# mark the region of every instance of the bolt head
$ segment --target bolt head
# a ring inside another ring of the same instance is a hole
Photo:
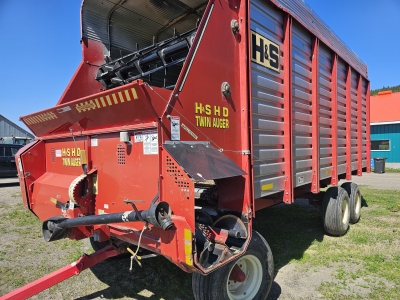
[[[222,93],[224,96],[228,96],[231,92],[231,90],[230,86],[228,82],[223,82],[221,88]]]

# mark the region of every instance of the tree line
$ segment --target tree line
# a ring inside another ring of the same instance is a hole
[[[391,90],[393,93],[398,92],[400,92],[400,85],[396,85],[398,86],[391,86],[393,87],[387,86],[389,87],[383,87],[379,89],[373,90],[370,91],[370,95],[373,96],[378,94],[379,92]]]

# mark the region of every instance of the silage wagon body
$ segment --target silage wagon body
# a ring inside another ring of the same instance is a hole
[[[56,106],[21,118],[37,137],[36,141],[24,147],[17,156],[24,205],[43,221],[43,232],[46,242],[63,238],[80,239],[90,237],[94,248],[123,249],[131,245],[166,257],[186,272],[192,272],[195,299],[264,299],[273,281],[272,254],[267,243],[251,226],[257,210],[282,202],[292,203],[296,197],[307,197],[322,208],[325,229],[332,235],[344,235],[350,223],[358,222],[361,200],[358,188],[353,184],[337,187],[339,180],[369,172],[369,84],[366,65],[357,58],[302,1],[264,0],[245,1],[181,0],[102,1],[84,0],[81,8],[82,62]],[[324,195],[319,189],[332,185]]]

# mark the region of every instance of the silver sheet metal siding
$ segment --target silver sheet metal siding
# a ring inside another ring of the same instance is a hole
[[[314,35],[294,19],[292,27],[292,150],[293,174],[290,174],[295,188],[312,182],[312,92],[312,72],[318,72],[318,84],[319,142],[320,179],[330,178],[332,173],[332,112],[333,104],[332,85],[333,79],[332,74],[334,50],[320,41],[318,52],[318,66],[316,70],[312,70],[312,52]],[[254,166],[254,185],[255,199],[284,190],[285,163],[290,162],[284,156],[284,88],[283,84],[284,70],[279,73],[252,62],[251,66],[252,86],[252,107]],[[347,99],[347,73],[349,66],[340,56],[338,60],[337,85],[337,94],[338,174],[344,174],[346,170],[346,153],[347,149],[346,134],[346,124],[350,121],[351,131],[351,169],[356,170],[358,166],[358,94],[358,82],[360,74],[352,68],[351,77],[351,99]],[[269,1],[257,0],[250,3],[251,29],[277,43],[283,50],[283,12],[274,6]],[[362,78],[362,166],[366,166],[367,149],[366,140],[366,97],[368,81]],[[346,111],[348,102],[351,106],[350,116]],[[264,186],[268,186],[268,190],[263,190]]]
[[[208,2],[203,0],[184,1],[167,1],[133,0],[127,0],[115,9],[110,20],[110,26],[111,46],[130,51],[136,50],[136,42],[141,49],[152,44],[154,35],[160,41],[173,36],[173,28],[182,33],[194,28],[197,20],[201,15],[203,7],[199,9],[204,4]],[[84,0],[82,7],[82,36],[94,40],[101,42],[108,48],[108,16],[119,2],[119,0]],[[167,25],[174,20],[188,12],[190,12],[187,16],[178,21],[172,26],[162,29]],[[194,13],[193,9],[197,9],[197,13]]]
[[[254,189],[255,199],[284,190],[284,171],[285,161],[283,145],[284,145],[283,126],[284,109],[283,104],[284,88],[283,84],[284,70],[279,73],[252,62],[251,66],[252,86],[252,107],[254,170]],[[251,21],[250,28],[254,31],[278,44],[282,50],[283,46],[283,16],[281,11],[265,1],[251,1],[250,12]]]
[[[319,112],[319,126],[320,158],[320,179],[323,179],[331,177],[332,171],[332,92],[332,52],[328,47],[321,43],[320,42],[319,47],[318,65],[319,63],[318,73]]]
[[[82,5],[81,19],[82,25],[82,36],[97,41],[108,44],[107,18],[108,15],[112,8],[119,2],[115,1],[104,0],[100,2],[95,0],[85,0]]]
[[[1,115],[0,116],[0,138],[5,137],[17,136],[20,137],[29,137],[33,139],[35,135],[33,135],[26,130],[25,130],[9,120]]]
[[[351,169],[356,171],[358,162],[358,139],[357,141],[358,135],[358,121],[357,117],[358,113],[358,105],[357,101],[358,93],[358,74],[352,71],[351,76]]]
[[[329,28],[302,0],[270,0],[273,2],[287,10],[291,15],[307,28],[322,41],[331,48],[350,64],[355,69],[365,77],[367,78],[367,65],[361,61],[354,52],[351,51]]]
[[[362,167],[366,167],[369,162],[367,160],[367,133],[366,135],[367,123],[366,117],[367,109],[367,103],[366,99],[367,93],[368,83],[367,81],[364,77],[362,80]]]
[[[347,70],[348,66],[342,59],[338,59],[337,82],[337,96],[338,118],[338,173],[341,174],[346,172],[346,124],[348,117],[346,114],[346,86]]]
[[[293,149],[294,188],[311,182],[312,178],[312,119],[311,121],[312,108],[311,104],[312,98],[311,93],[312,87],[311,83],[312,73],[312,35],[296,22],[293,22],[292,31],[292,104],[293,111],[292,114],[292,123],[293,137],[292,135]]]

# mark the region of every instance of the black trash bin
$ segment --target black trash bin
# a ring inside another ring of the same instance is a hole
[[[375,158],[374,159],[374,173],[385,173],[385,162],[386,158],[382,157],[377,157]]]

